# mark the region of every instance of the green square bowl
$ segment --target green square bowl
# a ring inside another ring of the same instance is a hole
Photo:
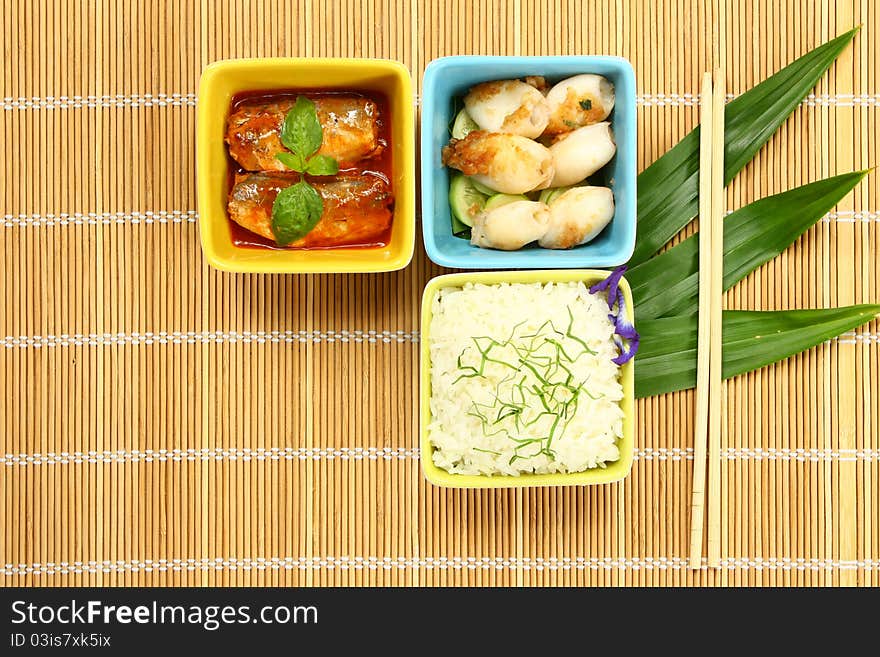
[[[621,366],[621,378],[624,394],[621,404],[624,414],[622,439],[618,443],[621,458],[603,468],[597,468],[575,473],[504,475],[472,475],[452,474],[434,465],[433,458],[434,448],[429,439],[428,428],[431,420],[430,409],[431,388],[430,335],[433,301],[442,288],[461,287],[468,283],[491,285],[503,283],[548,283],[581,282],[589,286],[607,277],[610,272],[598,270],[541,270],[537,271],[510,271],[449,274],[433,278],[427,285],[423,294],[421,314],[420,381],[420,440],[422,468],[428,481],[438,486],[457,488],[496,488],[606,484],[624,479],[630,471],[633,459],[635,410],[634,393],[634,359]],[[628,317],[634,317],[631,289],[625,279],[621,279],[620,286],[624,296]]]

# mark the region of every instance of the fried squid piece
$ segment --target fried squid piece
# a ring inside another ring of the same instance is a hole
[[[572,188],[553,200],[549,206],[549,222],[547,230],[539,239],[539,245],[545,248],[566,249],[591,241],[610,223],[614,215],[614,201],[611,189],[604,187],[585,186]]]
[[[289,246],[304,248],[376,244],[382,242],[391,223],[393,198],[388,182],[376,176],[365,175],[338,178],[332,182],[313,184],[324,201],[323,215],[313,230]],[[229,195],[228,206],[229,217],[244,228],[270,240],[275,240],[271,222],[273,201],[281,190],[298,182],[300,176],[280,173],[249,173],[236,175],[235,183]]]
[[[518,80],[503,80],[478,84],[471,88],[463,101],[468,113],[482,130],[519,135],[528,138],[537,138],[545,129],[549,120],[550,112],[543,94],[534,86]]]
[[[552,155],[554,167],[554,176],[550,187],[563,187],[576,184],[590,176],[607,164],[615,156],[616,146],[609,122],[602,122],[580,128],[558,136],[549,149]]]
[[[379,155],[384,148],[379,139],[379,109],[374,101],[357,96],[340,95],[313,98],[317,115],[323,131],[323,144],[317,153],[336,159],[342,170],[362,160]],[[286,115],[295,102],[295,96],[276,101],[253,100],[239,104],[229,118],[226,139],[230,154],[243,169],[251,171],[288,171],[274,155],[287,151],[280,139],[280,131]]]
[[[541,239],[547,231],[550,218],[550,211],[544,203],[529,201],[515,201],[477,215],[472,231],[471,243],[482,248],[492,248],[502,250],[517,250],[534,241]]]
[[[548,149],[535,141],[521,136],[479,130],[470,132],[461,140],[453,139],[442,151],[442,160],[445,165],[460,171],[493,190],[508,194],[520,194],[549,187],[554,176],[553,157]]]
[[[605,77],[592,74],[583,74],[569,78],[558,83],[547,92],[546,99],[551,113],[544,134],[550,136],[561,134],[605,120],[612,111],[615,101],[615,88]]]

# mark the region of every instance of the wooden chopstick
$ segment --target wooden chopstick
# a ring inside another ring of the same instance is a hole
[[[722,333],[724,213],[724,142],[725,82],[723,69],[717,68],[714,75],[713,94],[712,164],[711,181],[711,218],[712,240],[710,301],[709,393],[708,472],[709,491],[708,516],[708,566],[716,568],[720,566],[720,512],[721,508],[720,491],[720,455],[722,438],[726,422],[723,410]]]
[[[712,213],[712,170],[714,111],[712,75],[707,71],[703,77],[701,96],[699,195],[699,283],[696,407],[693,478],[691,506],[691,536],[688,565],[692,568],[700,568],[702,559],[704,513],[705,509],[706,463],[709,424],[710,334],[711,283],[712,243],[711,217]]]

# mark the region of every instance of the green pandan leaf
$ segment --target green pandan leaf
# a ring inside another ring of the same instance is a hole
[[[834,60],[850,42],[859,28],[855,28],[811,51],[729,103],[725,111],[725,182],[731,181],[812,89]],[[696,216],[698,209],[699,131],[698,127],[638,176],[638,222],[636,247],[630,262],[633,267],[646,261]]]
[[[751,203],[731,214],[724,222],[724,288],[729,289],[759,266],[776,257],[825,214],[863,179],[867,170],[841,175],[819,181]],[[698,304],[698,236],[693,235],[674,247],[629,270],[626,277],[633,291],[637,320],[696,313]]]
[[[723,376],[728,378],[757,369],[810,348],[869,321],[880,315],[880,305],[857,305],[831,309],[776,311],[725,311],[723,317]],[[640,321],[638,327],[641,337],[641,344],[635,365],[635,385],[637,397],[646,397],[694,387],[696,383],[697,338],[697,314]]]

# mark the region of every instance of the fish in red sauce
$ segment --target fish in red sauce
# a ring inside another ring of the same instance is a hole
[[[336,159],[341,169],[346,169],[363,160],[378,156],[384,148],[379,133],[379,109],[372,99],[354,95],[329,95],[310,98],[314,103],[323,132],[323,141],[318,153]],[[297,100],[293,95],[274,100],[253,99],[238,103],[229,118],[226,139],[231,157],[246,171],[285,171],[289,170],[275,157],[278,153],[289,152],[281,142],[280,131],[286,115]]]
[[[376,175],[354,175],[336,178],[332,181],[312,183],[324,201],[324,211],[317,225],[306,235],[289,246],[300,248],[312,248],[385,243],[392,220],[393,196],[388,182]],[[299,182],[299,174],[267,173],[236,173],[234,184],[229,194],[228,211],[230,219],[248,230],[269,240],[276,239],[272,230],[272,208],[275,198],[281,190]]]

